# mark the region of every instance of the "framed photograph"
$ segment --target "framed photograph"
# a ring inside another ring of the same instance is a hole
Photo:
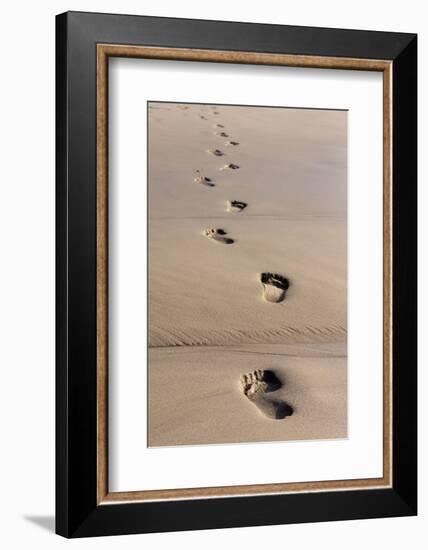
[[[71,12],[57,16],[57,231],[57,457],[57,534],[74,537],[415,515],[417,509],[416,432],[416,97],[417,37],[410,34]]]

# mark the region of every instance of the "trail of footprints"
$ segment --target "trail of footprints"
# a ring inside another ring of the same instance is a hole
[[[276,303],[282,302],[285,299],[287,290],[290,284],[287,278],[279,274],[265,272],[260,274],[260,280],[263,290],[263,297],[267,302]],[[235,240],[227,235],[227,231],[221,228],[206,228],[203,233],[209,239],[221,244],[234,244]],[[225,201],[226,207],[226,211],[232,213],[241,213],[248,207],[247,203],[241,200],[232,200],[230,199]],[[201,170],[197,169],[194,179],[195,183],[209,187],[215,187],[213,179],[204,174]],[[213,124],[215,137],[223,138],[231,138],[230,133],[220,121]],[[219,168],[220,171],[227,170],[237,170],[241,167],[235,162],[228,162]],[[215,146],[207,150],[208,153],[218,157],[226,156],[226,152]],[[231,140],[227,140],[223,145],[235,147],[240,145],[239,141]],[[212,107],[210,112],[214,115],[222,115],[217,107]],[[210,120],[209,116],[200,113],[199,118],[206,121]]]
[[[282,419],[293,414],[293,408],[282,400],[273,398],[267,395],[279,389],[283,385],[272,370],[257,370],[256,371],[242,375],[240,381],[242,392],[257,408],[265,417],[272,419]],[[264,272],[259,275],[265,301],[272,303],[280,303],[285,299],[290,283],[288,279],[280,274]],[[235,244],[235,240],[228,236],[227,231],[221,228],[206,228],[203,232],[204,236],[216,243],[227,245]],[[241,200],[225,200],[227,213],[242,213],[248,207],[247,203]],[[209,187],[216,186],[211,177],[206,176],[202,171],[198,169],[194,178],[195,183]],[[216,122],[213,126],[215,130],[214,134],[219,138],[231,138],[223,123]],[[220,171],[229,170],[237,170],[241,167],[234,162],[228,162],[219,168]],[[219,157],[227,156],[225,152],[215,146],[207,150],[209,154]],[[224,142],[225,147],[235,148],[241,144],[232,139]],[[217,107],[212,107],[212,114],[216,116],[221,115]],[[205,121],[209,121],[209,117],[202,114],[198,117]]]

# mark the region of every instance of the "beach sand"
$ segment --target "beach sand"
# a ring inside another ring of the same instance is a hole
[[[333,111],[151,103],[149,110],[149,440],[150,446],[333,438],[346,437],[346,339],[347,335],[346,234],[346,113]],[[240,376],[255,369],[272,369],[284,385],[266,397],[284,400],[293,407],[293,415],[279,420],[267,419],[245,395],[239,385]],[[288,280],[289,288],[285,291],[261,282],[262,273],[279,274]],[[243,209],[230,208],[233,200],[245,203]],[[276,304],[265,299],[280,299]],[[240,168],[222,168],[231,164]]]
[[[204,347],[154,348],[149,351],[149,446],[171,445],[299,440],[343,438],[347,436],[346,391],[346,344],[329,344],[266,345],[253,344],[223,347],[209,346]],[[268,419],[259,413],[256,407],[243,394],[239,385],[240,374],[257,369],[272,369],[283,384],[282,388],[268,395],[283,400],[293,408],[293,415],[282,420]]]

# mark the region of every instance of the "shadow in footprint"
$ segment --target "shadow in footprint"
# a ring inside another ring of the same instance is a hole
[[[274,372],[270,370],[255,370],[255,371],[242,375],[240,379],[241,387],[244,394],[257,408],[265,417],[272,419],[282,419],[293,414],[293,408],[283,400],[266,397],[266,394],[273,392],[281,388],[283,385]]]
[[[228,163],[230,164],[224,165],[224,166],[220,168],[220,170],[224,170],[228,169],[235,170],[240,168],[239,165],[232,163]]]
[[[276,410],[275,415],[275,419],[283,419],[289,416],[292,416],[293,412],[294,412],[292,407],[285,402],[283,401],[272,400],[271,402],[275,409]]]
[[[206,152],[213,154],[211,155],[217,156],[219,157],[224,156],[225,153],[218,149],[214,149],[216,150],[209,150]]]
[[[275,391],[281,388],[283,384],[282,383],[274,372],[275,371],[269,370],[264,370],[263,372],[264,374],[263,379],[266,384],[267,385],[265,390],[267,393]]]

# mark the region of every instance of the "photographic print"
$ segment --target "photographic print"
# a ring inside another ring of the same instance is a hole
[[[303,109],[289,107],[170,103],[152,101],[148,103],[148,439],[149,447],[347,438],[347,111]]]

